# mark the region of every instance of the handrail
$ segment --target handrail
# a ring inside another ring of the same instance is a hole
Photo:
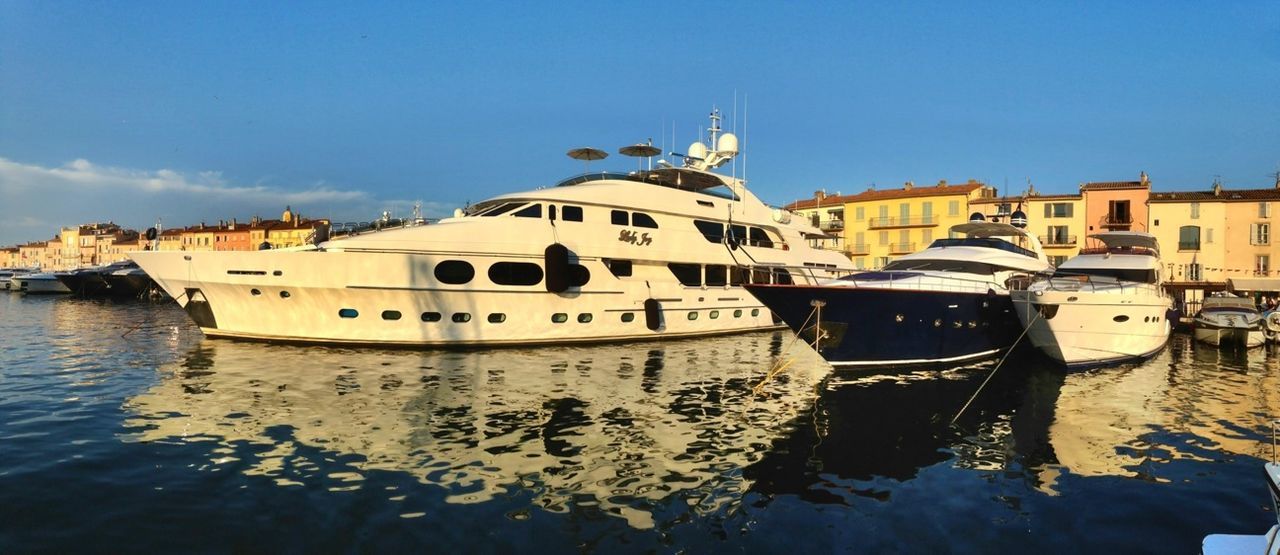
[[[1042,235],[1038,237],[1043,246],[1054,246],[1073,245],[1077,244],[1077,236],[1075,235],[1060,236],[1054,235]]]

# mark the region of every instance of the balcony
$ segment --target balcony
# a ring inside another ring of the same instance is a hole
[[[883,218],[870,218],[869,223],[869,229],[899,228],[914,227],[925,227],[938,225],[936,216],[926,216],[902,218],[887,217]]]
[[[1200,241],[1189,242],[1191,241],[1180,241],[1178,244],[1178,251],[1181,252],[1187,251],[1187,252],[1200,250]]]
[[[1044,247],[1074,247],[1077,243],[1077,237],[1074,235],[1041,235],[1039,237],[1040,241]]]
[[[1116,214],[1112,213],[1105,216],[1102,223],[1103,227],[1112,228],[1126,228],[1132,225],[1133,221],[1132,216],[1128,214]]]
[[[916,243],[893,243],[889,245],[889,250],[891,254],[905,254],[915,252],[916,248]]]
[[[819,228],[824,231],[838,231],[844,229],[844,224],[843,220],[836,220],[834,219],[821,222]]]
[[[862,244],[850,244],[848,251],[850,255],[855,256],[859,256],[868,255],[870,252],[870,245],[864,243]]]

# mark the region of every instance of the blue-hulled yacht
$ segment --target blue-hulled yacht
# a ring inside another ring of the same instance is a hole
[[[987,222],[981,213],[972,214],[970,221],[950,228],[950,238],[936,240],[926,249],[894,260],[880,270],[861,272],[814,285],[745,285],[747,289],[797,333],[812,344],[834,366],[884,366],[959,363],[991,357],[1011,347],[1023,332],[1009,295],[1011,289],[1024,288],[1033,276],[1053,271],[1037,237],[1026,231],[1026,218],[1019,210],[1007,223]]]

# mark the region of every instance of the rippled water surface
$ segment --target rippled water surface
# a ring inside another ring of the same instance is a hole
[[[1260,464],[1270,456],[1269,419],[1280,416],[1280,358],[1263,350],[1222,354],[1177,335],[1164,352],[1146,363],[1077,373],[1058,372],[1033,354],[1015,353],[954,427],[949,421],[990,372],[991,364],[937,371],[837,372],[784,333],[611,346],[451,352],[300,347],[204,339],[175,305],[94,301],[0,294],[0,551],[415,551],[964,552],[1195,552],[1207,532],[1261,533],[1273,522]],[[752,391],[777,359],[790,362],[780,376]]]

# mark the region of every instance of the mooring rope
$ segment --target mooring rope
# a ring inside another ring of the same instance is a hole
[[[822,301],[812,301],[813,309],[788,345],[781,352],[777,361],[762,380],[752,388],[753,394],[758,395],[762,394],[764,386],[793,363],[795,359],[784,360],[786,355],[798,340],[803,332],[808,329],[810,323],[817,314],[817,322],[815,326],[815,339],[811,346],[816,350],[825,333],[821,328],[821,309],[826,303]]]
[[[951,425],[954,425],[960,417],[971,404],[975,400],[991,379],[1002,366],[1009,356],[1020,342],[1026,335],[1034,322],[1040,318],[1040,313],[1038,309],[1035,309],[1035,314],[1030,322],[1025,325],[1022,333],[1015,341],[975,392],[954,417],[951,421]],[[1027,306],[1032,307],[1033,303],[1028,299]]]

